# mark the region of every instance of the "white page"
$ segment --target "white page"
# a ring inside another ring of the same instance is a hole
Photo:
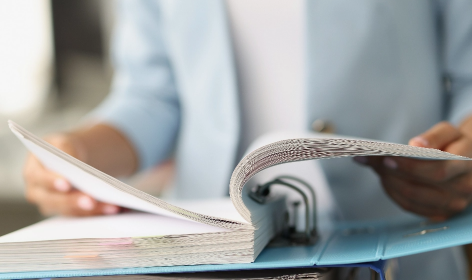
[[[79,161],[65,154],[73,160],[66,160],[52,153],[29,139],[29,136],[33,139],[38,137],[23,135],[24,132],[20,132],[21,127],[11,122],[10,127],[12,131],[19,139],[48,169],[60,174],[70,182],[74,187],[83,192],[100,201],[120,206],[131,209],[187,220],[193,221],[197,220],[209,224],[217,218],[248,224],[236,211],[220,211],[216,208],[212,210],[206,206],[213,202],[208,201],[200,203],[205,213],[198,213],[198,202],[192,202],[192,209],[196,210],[186,209],[183,202],[179,203],[180,208],[154,197],[148,195],[110,177],[110,178],[118,182],[110,182],[109,176],[97,170],[95,170],[101,177],[87,171],[80,167],[73,161]],[[125,185],[127,189],[130,189],[152,199],[153,203],[122,190],[115,187],[117,183]],[[209,219],[201,216],[203,215],[212,216]],[[38,138],[37,141],[43,142],[47,145],[44,141]],[[227,205],[226,209],[230,207],[235,207]],[[224,227],[224,223],[218,223]],[[195,213],[190,213],[187,211],[192,211]],[[165,209],[166,207],[170,210]]]
[[[59,217],[51,218],[33,225],[0,237],[0,243],[57,240],[92,238],[111,238],[144,237],[170,235],[195,234],[218,232],[226,232],[228,230],[204,224],[164,216],[138,212],[130,212],[117,215],[107,216],[83,217]]]
[[[118,190],[106,182],[84,171],[78,167],[60,158],[40,147],[31,141],[20,136],[20,139],[23,143],[41,162],[48,169],[60,174],[70,182],[74,187],[100,201],[128,208],[156,214],[167,215],[173,217],[184,218],[180,216],[165,210],[157,206],[145,201],[125,192]]]
[[[204,200],[173,200],[167,201],[171,204],[185,209],[205,215],[220,217],[227,219],[229,219],[243,223],[248,223],[244,219],[235,208],[229,196],[224,198],[208,199]]]

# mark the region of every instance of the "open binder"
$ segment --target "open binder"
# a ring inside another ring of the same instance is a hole
[[[261,170],[277,164],[314,159],[339,157],[388,155],[443,160],[472,160],[436,150],[382,142],[337,138],[308,138],[286,139],[262,146],[244,157],[235,169],[230,184],[232,202],[240,216],[233,218],[203,214],[174,205],[149,196],[96,170],[61,152],[14,123],[10,122],[11,129],[19,138],[44,164],[68,179],[79,189],[99,198],[101,193],[80,184],[81,179],[89,176],[113,192],[119,193],[121,198],[107,201],[121,205],[124,197],[124,206],[192,222],[199,222],[210,227],[220,227],[227,231],[244,229],[253,231],[257,239],[258,230],[264,238],[257,245],[255,240],[252,249],[255,259],[252,263],[246,256],[230,263],[225,261],[213,264],[141,266],[131,267],[89,267],[82,261],[66,259],[50,270],[36,251],[25,248],[48,244],[47,240],[21,239],[22,234],[34,235],[36,228],[27,228],[0,238],[0,279],[56,278],[67,277],[179,273],[302,268],[343,267],[367,267],[378,273],[381,280],[390,274],[388,260],[403,256],[465,244],[472,243],[472,211],[466,211],[462,214],[444,222],[434,223],[418,218],[383,221],[341,222],[325,223],[308,214],[305,230],[288,232],[286,223],[281,223],[285,210],[278,197],[269,195],[271,184],[290,185],[303,189],[303,181],[278,178],[264,184],[248,187],[246,183]],[[285,233],[283,238],[288,239],[287,244],[276,247],[267,247],[261,253],[256,247],[264,247],[276,234],[279,238],[281,233]],[[314,213],[314,200],[305,189],[307,212]],[[129,243],[105,243],[113,249],[123,246],[132,247],[136,239],[131,238]],[[22,266],[15,260],[26,254],[33,269],[28,269],[28,265]],[[60,246],[56,246],[55,257],[61,257]],[[70,173],[66,165],[73,166],[78,173]],[[134,204],[128,202],[127,198],[145,202]],[[102,258],[105,254],[94,257]],[[235,254],[242,252],[236,249]],[[155,239],[145,239],[150,242]]]

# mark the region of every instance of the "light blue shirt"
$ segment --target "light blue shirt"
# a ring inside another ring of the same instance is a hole
[[[317,0],[307,2],[307,82],[307,125],[317,118],[334,122],[336,133],[401,143],[425,131],[441,120],[448,120],[457,124],[472,111],[472,1],[466,0],[437,1],[431,0]],[[141,0],[129,0],[120,2],[117,30],[114,40],[114,53],[116,72],[112,92],[107,99],[91,116],[117,127],[131,140],[139,155],[141,170],[160,163],[174,153],[177,159],[177,178],[176,195],[189,198],[217,197],[226,195],[230,175],[235,164],[240,129],[238,95],[230,32],[225,11],[224,0]],[[328,160],[322,162],[337,202],[345,219],[374,218],[410,215],[393,203],[384,193],[377,177],[368,169],[355,165],[349,160]],[[458,247],[400,259],[400,279],[467,279],[467,271],[462,251]],[[447,91],[444,81],[449,81]]]

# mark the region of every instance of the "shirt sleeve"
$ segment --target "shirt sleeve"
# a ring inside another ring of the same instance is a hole
[[[116,29],[112,45],[112,50],[115,73],[111,92],[107,98],[98,108],[91,112],[88,118],[95,122],[106,123],[116,128],[124,134],[133,145],[138,154],[140,170],[146,169],[166,159],[172,151],[176,141],[180,120],[180,108],[172,71],[166,51],[162,33],[159,8],[156,1],[140,0],[124,0],[116,2],[118,8]]]
[[[440,24],[442,47],[444,69],[445,73],[443,73],[447,79],[446,86],[446,98],[448,105],[446,112],[448,120],[457,125],[465,118],[472,113],[472,15],[472,1],[464,0],[446,0],[440,3],[441,18],[440,19]]]

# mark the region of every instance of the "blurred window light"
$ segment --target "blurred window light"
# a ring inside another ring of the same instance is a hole
[[[0,0],[0,114],[9,117],[30,117],[41,110],[49,92],[52,79],[53,55],[53,42],[52,33],[51,6],[49,0]]]

